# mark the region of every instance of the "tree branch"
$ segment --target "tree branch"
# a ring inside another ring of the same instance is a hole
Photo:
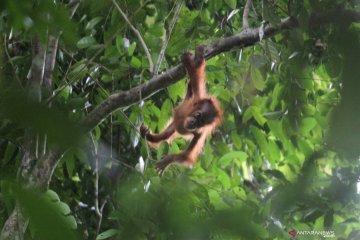
[[[30,95],[32,97],[37,101],[41,101],[41,90],[40,86],[44,76],[45,56],[46,53],[43,45],[40,41],[38,37],[34,37],[32,41],[32,61],[30,71],[30,75],[29,82],[27,87]],[[9,217],[6,221],[0,234],[0,240],[17,239],[22,239],[22,238],[27,227],[26,220],[22,214],[20,206],[16,203],[13,211]],[[34,152],[34,143],[36,139],[37,134],[30,130],[26,128],[25,134],[25,138],[24,151],[19,168],[17,175],[17,179],[25,179],[28,177],[31,167],[33,161],[35,161],[36,155],[36,149]]]
[[[252,0],[247,0],[245,6],[244,5],[243,18],[243,29],[245,29],[249,28],[249,24],[248,19],[250,9],[252,2]]]
[[[22,214],[18,204],[17,203],[13,211],[6,221],[2,230],[0,234],[0,239],[3,240],[23,239],[23,236],[26,230],[27,226],[27,222],[26,220]]]
[[[183,4],[183,0],[180,0],[179,4],[178,4],[176,9],[172,20],[170,24],[168,29],[166,31],[166,36],[161,49],[156,65],[154,66],[154,70],[153,74],[156,75],[157,75],[158,72],[162,61],[169,41],[171,36],[172,31],[176,23],[179,14]]]
[[[151,55],[147,46],[139,31],[134,27],[126,15],[122,10],[118,4],[117,4],[116,0],[112,0],[113,3],[126,22],[130,27],[137,37],[141,44],[147,56],[149,64],[149,69],[152,74],[154,71],[154,66]]]
[[[153,76],[150,80],[129,90],[117,92],[112,94],[85,117],[84,123],[90,130],[96,126],[112,112],[119,108],[131,105],[139,101],[140,91],[143,99],[147,98],[159,91],[177,82],[185,76],[185,70],[182,64],[178,64],[178,65],[157,76]],[[259,40],[259,33],[260,27],[244,29],[243,31],[236,35],[220,39],[209,45],[205,46],[205,58],[209,59],[221,53],[237,48],[242,48],[256,44]],[[352,22],[355,21],[360,21],[360,12],[348,10],[342,10],[344,11],[330,12],[323,14],[314,14],[310,21],[310,26],[314,27],[326,22],[337,20]],[[264,38],[269,38],[282,31],[298,27],[298,23],[296,19],[289,17],[282,20],[278,27],[274,27],[270,24],[266,25],[263,30],[264,32]]]
[[[139,101],[140,90],[144,99],[167,87],[177,82],[185,76],[185,70],[182,64],[178,64],[178,65],[159,75],[153,77],[148,81],[127,91],[114,93],[111,95],[87,115],[83,122],[91,129],[97,125],[112,112],[121,107],[124,107],[135,103]],[[240,48],[253,45],[259,41],[259,28],[249,29],[236,35],[225,38],[222,38],[209,45],[205,46],[205,58],[209,59],[221,53],[234,48]],[[264,37],[270,37],[282,30],[291,28],[297,26],[297,21],[291,18],[287,18],[281,22],[279,28],[275,28],[269,25],[264,28]]]
[[[124,92],[118,92],[111,95],[87,115],[83,122],[87,126],[87,130],[93,129],[97,125],[112,112],[121,107],[128,106],[139,101],[140,89],[144,98],[149,97],[159,91],[175,83],[185,76],[185,69],[181,63],[163,73],[153,77],[147,82]],[[51,149],[48,153],[39,159],[31,172],[27,186],[30,188],[43,190],[47,188],[53,173],[64,151],[60,149]],[[209,59],[223,52],[236,48],[241,48],[254,45],[259,41],[259,28],[252,28],[230,37],[220,39],[205,47],[205,58]],[[345,21],[350,22],[355,21],[360,22],[360,12],[347,10],[332,12],[325,14],[315,14],[310,21],[311,26],[316,26],[325,22],[332,21]],[[287,18],[281,21],[277,28],[270,25],[264,26],[264,38],[268,38],[282,31],[294,28],[298,26],[298,22],[293,18]],[[12,229],[17,229],[17,225],[18,221],[10,217],[5,224],[2,233],[1,237]],[[3,238],[6,239],[15,239],[13,238]]]

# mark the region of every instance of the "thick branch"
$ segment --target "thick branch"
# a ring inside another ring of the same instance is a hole
[[[64,152],[64,150],[56,149],[50,149],[47,153],[47,154],[40,157],[33,168],[32,172],[30,174],[26,188],[27,187],[31,189],[44,190],[48,188],[52,175],[56,167]]]
[[[8,218],[0,234],[0,239],[3,240],[23,239],[22,237],[24,234],[26,230],[27,226],[27,222],[23,215],[22,214],[20,208],[19,210],[19,205],[16,205],[16,206],[11,214]]]

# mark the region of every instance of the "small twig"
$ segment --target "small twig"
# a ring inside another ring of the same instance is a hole
[[[98,157],[101,159],[111,160],[112,162],[113,163],[119,165],[121,165],[125,167],[134,171],[136,171],[136,169],[132,166],[119,159],[112,157],[107,156],[99,154]]]
[[[99,195],[98,191],[99,187],[99,178],[98,161],[98,156],[96,156],[95,159],[95,163],[96,167],[95,172],[95,185],[94,183],[95,189],[95,211],[98,217],[101,217],[101,213],[99,209]]]
[[[151,160],[150,150],[149,145],[147,141],[145,141],[146,150],[147,154],[147,158],[145,162],[145,166],[144,168],[145,170],[148,164],[148,161]],[[144,116],[143,107],[142,90],[140,89],[139,93],[140,101],[141,107],[140,105],[141,110],[141,114],[142,122],[144,122]],[[140,78],[140,86],[142,83],[143,73],[142,71]],[[157,74],[157,71],[156,72]]]
[[[248,29],[249,27],[249,23],[248,18],[251,5],[252,1],[253,0],[247,0],[244,8],[243,17],[243,29]]]
[[[107,202],[107,199],[105,199],[101,205],[100,209],[99,210],[100,215],[99,217],[96,233],[96,237],[99,234],[101,227],[103,216],[103,210]]]
[[[122,109],[119,109],[119,111],[129,123],[132,128],[137,132],[140,134],[140,133],[139,129],[135,126],[124,112]]]
[[[92,142],[94,146],[95,160],[95,167],[94,174],[95,172],[94,195],[95,199],[94,200],[95,208],[95,212],[98,218],[98,222],[96,230],[96,235],[98,235],[100,230],[103,216],[103,210],[107,201],[106,197],[103,202],[99,208],[99,163],[98,148],[96,145],[94,137],[92,133],[90,133],[90,135]]]
[[[155,63],[153,74],[156,75],[157,75],[162,61],[164,57],[167,46],[171,36],[172,31],[176,23],[181,9],[183,4],[183,0],[180,0],[175,11],[173,18],[170,24],[168,29],[166,31],[166,36],[164,41],[162,45],[161,51],[160,51],[158,59],[156,65]]]
[[[95,175],[94,192],[96,193],[94,193],[95,201],[94,199],[95,208],[95,212],[98,217],[101,217],[101,214],[99,208],[99,202],[98,198],[99,194],[98,195],[99,182],[98,165],[99,161],[98,154],[98,148],[95,141],[93,134],[90,131],[90,137],[94,147],[95,161],[95,167],[94,171]]]
[[[147,46],[139,31],[134,27],[126,15],[122,10],[115,0],[112,0],[113,3],[126,22],[130,27],[137,37],[143,47],[148,59],[149,63],[149,68],[151,73],[155,72],[154,71],[154,65],[152,60],[151,55]]]

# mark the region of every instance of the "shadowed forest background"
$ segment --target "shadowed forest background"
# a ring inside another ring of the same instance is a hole
[[[289,239],[293,231],[331,231],[335,235],[331,239],[360,239],[359,207],[360,177],[360,5],[358,0],[260,0],[171,0],[167,1],[145,0],[1,0],[0,8],[0,239],[250,239]],[[154,133],[162,130],[185,94],[187,79],[179,57],[186,51],[193,51],[197,45],[205,45],[207,87],[210,93],[219,99],[224,110],[224,122],[207,141],[198,162],[192,170],[174,164],[160,177],[154,169],[155,162],[165,155],[182,151],[189,144],[182,138],[170,143],[163,143],[156,149],[150,148],[139,135],[139,126],[143,121]],[[323,235],[301,236],[296,239],[320,239]]]

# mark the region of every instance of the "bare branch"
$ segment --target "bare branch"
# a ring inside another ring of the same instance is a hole
[[[118,4],[117,4],[116,0],[112,0],[113,3],[126,22],[130,27],[137,37],[141,44],[147,56],[149,64],[149,69],[152,74],[154,71],[154,65],[152,60],[151,55],[147,46],[139,31],[134,27],[126,15],[122,10]]]
[[[100,214],[97,227],[96,234],[97,235],[99,234],[101,227],[103,216],[103,210],[107,202],[107,199],[105,199],[101,205],[101,206],[99,210]]]
[[[180,2],[178,4],[172,20],[170,24],[168,29],[166,31],[166,36],[161,49],[156,65],[155,65],[153,74],[156,75],[157,75],[162,61],[164,57],[165,51],[166,49],[171,36],[172,31],[175,25],[179,15],[181,9],[183,4],[183,0],[180,0]]]
[[[252,2],[252,0],[247,0],[245,6],[244,5],[243,18],[243,29],[248,29],[249,27],[249,20],[248,22],[249,13]]]
[[[17,203],[13,211],[6,221],[2,230],[0,234],[0,239],[3,240],[23,239],[23,236],[26,230],[27,226],[27,222],[25,218],[23,216],[19,208],[20,207]]]

